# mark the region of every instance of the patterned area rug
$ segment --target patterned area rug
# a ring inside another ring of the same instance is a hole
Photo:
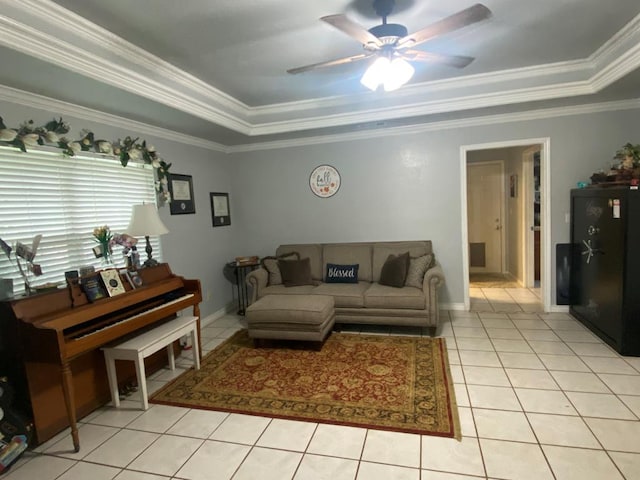
[[[305,343],[277,342],[267,344],[267,348],[255,348],[246,331],[242,330],[204,357],[199,371],[189,370],[154,394],[149,401],[153,403],[224,411],[298,420],[460,438],[460,428],[444,339],[440,338],[367,335],[332,333],[320,350],[313,350]]]

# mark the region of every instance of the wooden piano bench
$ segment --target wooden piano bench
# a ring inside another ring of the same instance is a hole
[[[167,348],[170,369],[175,371],[175,361],[173,349],[173,342],[186,335],[190,334],[191,338],[194,366],[196,370],[200,368],[199,346],[197,328],[198,317],[192,316],[181,316],[115,346],[101,348],[105,355],[106,366],[112,401],[115,407],[120,407],[120,402],[115,364],[115,360],[130,360],[135,362],[137,380],[140,391],[143,411],[148,409],[148,399],[145,370],[144,359],[162,348]]]

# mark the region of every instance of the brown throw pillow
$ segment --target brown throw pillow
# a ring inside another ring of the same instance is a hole
[[[389,255],[389,256],[382,267],[379,283],[385,285],[400,288],[404,286],[410,261],[409,251],[405,253],[397,256],[393,255]]]
[[[268,274],[268,285],[279,285],[283,283],[281,274],[280,269],[278,265],[278,260],[299,260],[299,252],[288,252],[290,253],[283,254],[277,257],[273,256],[268,256],[263,258],[260,262],[262,267],[267,270]]]
[[[311,273],[310,259],[308,257],[300,260],[278,260],[278,264],[282,276],[283,284],[287,287],[307,285],[313,285]]]

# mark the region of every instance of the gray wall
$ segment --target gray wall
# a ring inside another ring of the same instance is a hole
[[[238,255],[271,255],[280,243],[431,239],[447,278],[442,294],[443,303],[461,306],[464,298],[462,271],[460,146],[551,137],[551,157],[550,185],[552,254],[556,243],[569,241],[569,227],[564,216],[569,210],[569,191],[579,180],[587,180],[594,171],[609,166],[612,155],[625,142],[638,142],[637,126],[640,121],[640,109],[437,131],[226,155],[146,135],[140,135],[154,144],[163,158],[173,163],[173,173],[193,175],[197,214],[172,216],[165,207],[159,213],[171,232],[161,238],[165,260],[177,274],[201,279],[204,299],[201,308],[204,316],[223,308],[232,300],[232,289],[221,273],[225,262]],[[325,200],[315,197],[308,188],[310,170],[319,164],[331,164],[341,172],[342,186],[334,197]],[[0,102],[0,114],[11,127],[31,117],[40,125],[59,114]],[[225,227],[212,228],[208,193],[229,191],[232,225]],[[65,116],[75,131],[87,128],[110,140],[137,133]],[[551,291],[555,289],[553,271]]]
[[[170,215],[168,206],[159,209],[161,218],[170,232],[161,237],[163,260],[169,263],[173,272],[186,278],[199,278],[202,284],[203,300],[201,304],[201,313],[203,317],[226,307],[232,296],[231,284],[222,277],[222,269],[225,263],[235,255],[234,240],[238,233],[236,224],[226,227],[212,228],[211,211],[209,204],[209,192],[230,192],[231,202],[234,197],[231,187],[231,165],[225,154],[200,148],[102,124],[95,123],[65,115],[63,119],[72,127],[69,138],[77,138],[81,129],[86,128],[92,130],[98,137],[114,140],[128,136],[139,136],[155,146],[160,156],[173,165],[170,172],[193,175],[196,215]],[[0,101],[0,115],[9,127],[17,126],[25,120],[33,119],[36,125],[41,125],[55,117],[60,117],[59,113],[35,109]],[[141,252],[142,259],[146,258],[146,254]]]
[[[640,109],[573,116],[374,138],[363,140],[231,154],[233,161],[234,221],[241,226],[238,239],[243,254],[270,255],[280,243],[432,239],[437,256],[444,269],[447,281],[442,293],[442,302],[462,306],[464,296],[462,276],[460,146],[549,137],[551,166],[548,178],[550,182],[552,261],[555,244],[569,241],[569,226],[565,221],[565,213],[569,212],[569,191],[579,180],[587,180],[594,171],[609,165],[613,153],[625,142],[638,142],[637,125],[640,120]],[[308,177],[314,167],[325,163],[333,165],[341,173],[342,185],[335,197],[321,199],[314,196],[308,187]],[[555,291],[555,272],[551,272],[551,292]]]

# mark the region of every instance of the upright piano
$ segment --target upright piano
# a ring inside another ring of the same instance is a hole
[[[33,419],[36,443],[42,443],[70,425],[75,452],[80,450],[77,420],[109,401],[110,396],[103,356],[100,347],[151,328],[173,318],[183,309],[192,308],[194,316],[200,317],[199,304],[202,300],[200,280],[189,280],[173,274],[167,264],[140,270],[144,285],[116,296],[81,305],[75,300],[71,289],[60,289],[53,292],[14,298],[0,303],[0,367],[6,371],[17,392],[14,405],[21,405],[25,413]],[[201,326],[198,320],[198,335]]]

